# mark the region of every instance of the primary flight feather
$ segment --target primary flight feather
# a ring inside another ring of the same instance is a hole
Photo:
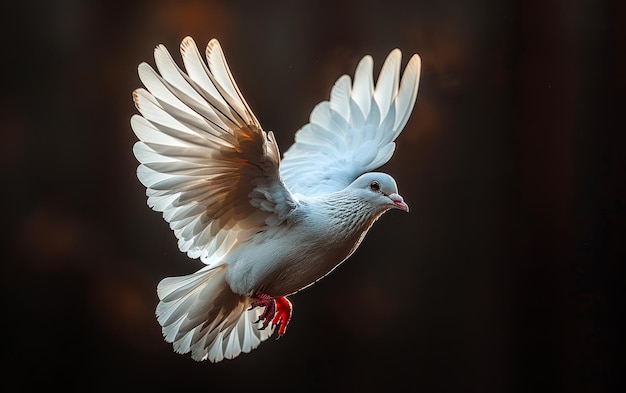
[[[352,254],[376,219],[389,209],[408,210],[393,177],[374,171],[392,157],[396,139],[408,120],[416,99],[420,72],[420,57],[414,54],[401,75],[401,52],[395,48],[385,60],[376,83],[373,79],[373,59],[367,55],[358,63],[353,82],[347,74],[339,78],[331,90],[330,100],[318,104],[311,114],[309,123],[296,133],[295,142],[285,153],[282,161],[273,133],[264,131],[235,83],[219,43],[214,38],[207,46],[205,64],[192,38],[186,37],[180,46],[185,72],[178,67],[165,47],[160,44],[155,50],[156,70],[146,63],[139,64],[138,73],[144,87],[133,91],[133,98],[140,115],[132,116],[131,125],[139,140],[132,149],[139,163],[137,177],[147,189],[148,205],[163,214],[178,240],[179,248],[191,258],[199,258],[206,266],[191,275],[164,278],[157,286],[159,301],[156,313],[166,341],[173,343],[175,352],[190,353],[193,359],[217,362],[253,350],[278,327],[278,335],[284,334],[293,309],[286,297],[310,285],[327,274]]]

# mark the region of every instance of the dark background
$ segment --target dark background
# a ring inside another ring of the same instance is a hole
[[[409,390],[431,392],[618,391],[624,380],[621,358],[625,242],[624,117],[626,85],[625,8],[620,1],[335,1],[331,2],[215,1],[24,1],[3,5],[0,169],[6,258],[2,262],[3,385],[23,388],[55,387],[94,391],[139,389],[286,391],[308,388],[355,391]],[[342,73],[352,73],[363,54],[374,55],[376,73],[391,48],[401,48],[406,62],[411,53],[420,53],[424,65],[415,111],[399,139],[396,154],[383,170],[394,176],[412,212],[392,211],[379,220],[355,255],[326,279],[291,298],[296,309],[288,332],[280,341],[268,340],[253,352],[219,364],[197,363],[165,343],[154,315],[157,281],[166,276],[192,273],[202,265],[177,251],[176,240],[163,219],[146,206],[143,187],[136,178],[129,119],[135,112],[130,92],[140,86],[135,67],[144,60],[154,64],[152,50],[158,43],[166,44],[179,64],[178,43],[188,34],[203,48],[212,37],[220,39],[237,82],[265,129],[274,131],[284,152],[316,103],[328,98],[332,84]]]

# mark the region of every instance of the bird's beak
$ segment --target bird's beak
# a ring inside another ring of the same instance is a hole
[[[392,201],[396,207],[406,212],[409,212],[409,208],[407,204],[404,202],[403,197],[396,193],[393,193],[389,195],[389,197]]]

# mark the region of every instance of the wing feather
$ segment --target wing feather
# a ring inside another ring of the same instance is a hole
[[[410,60],[401,79],[399,91],[396,97],[396,121],[394,125],[394,128],[396,132],[394,139],[398,136],[406,124],[409,118],[417,96],[417,90],[415,87],[419,84],[420,70],[421,66],[419,57],[413,56]]]
[[[349,76],[343,74],[334,85],[331,91],[330,107],[332,111],[342,116],[348,122],[350,118],[351,108],[350,102],[351,88],[351,80]]]
[[[252,123],[257,124],[260,129],[260,124],[249,107],[233,78],[220,45],[216,39],[212,39],[207,46],[206,53],[208,64],[213,73],[208,75],[214,81],[214,85],[231,106],[243,119],[248,124]]]
[[[401,53],[399,49],[394,49],[388,56],[384,62],[379,75],[374,94],[374,98],[381,111],[381,117],[385,118],[387,111],[393,106],[393,100],[397,94],[400,69]]]
[[[363,117],[365,118],[370,111],[371,103],[371,99],[374,90],[373,71],[373,60],[371,56],[367,55],[362,58],[362,59],[358,64],[355,73],[353,90],[352,91],[352,101],[358,106]]]

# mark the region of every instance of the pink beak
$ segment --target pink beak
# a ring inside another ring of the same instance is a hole
[[[398,208],[406,212],[409,212],[409,208],[407,204],[404,202],[403,197],[396,193],[391,193],[393,194],[388,195],[389,197],[393,202],[396,206]]]

